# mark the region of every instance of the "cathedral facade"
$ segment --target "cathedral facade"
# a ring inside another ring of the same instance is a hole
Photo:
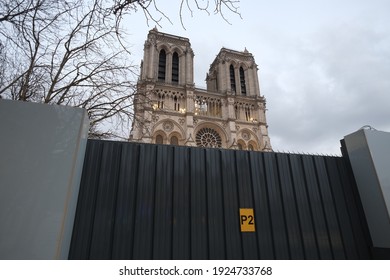
[[[134,102],[134,112],[135,116],[130,137],[131,141],[150,143],[206,147],[249,150],[262,151],[272,151],[268,133],[265,112],[265,98],[261,96],[257,72],[258,70],[253,55],[246,50],[242,52],[222,48],[210,66],[206,79],[207,89],[196,88],[194,82],[194,54],[189,39],[160,32],[155,27],[149,33],[144,46],[144,57],[141,63],[141,73],[137,86],[137,91]]]

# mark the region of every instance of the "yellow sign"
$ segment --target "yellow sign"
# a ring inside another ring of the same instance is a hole
[[[255,226],[254,213],[253,208],[240,208],[240,222],[241,232],[255,232]]]

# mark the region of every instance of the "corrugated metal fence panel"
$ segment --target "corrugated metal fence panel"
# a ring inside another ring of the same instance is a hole
[[[356,247],[358,251],[358,258],[365,259],[367,255],[370,255],[370,247],[366,246],[360,246],[360,244],[366,244],[368,239],[371,246],[371,241],[369,235],[367,223],[364,217],[362,206],[356,185],[354,181],[353,175],[352,171],[351,166],[346,166],[343,161],[339,161],[338,163],[344,196],[350,218],[353,234],[353,240],[355,241]]]
[[[316,237],[316,233],[314,229],[314,225],[310,202],[308,195],[304,169],[302,161],[303,156],[295,155],[291,155],[289,158],[292,179],[292,183],[294,187],[294,199],[296,203],[297,212],[299,224],[303,246],[303,253],[305,259],[319,259]]]
[[[297,209],[297,205],[292,178],[289,162],[289,157],[285,154],[278,154],[277,157],[278,170],[278,174],[280,182],[283,210],[285,214],[285,219],[286,233],[288,237],[289,258],[294,259],[304,259],[304,249],[300,227],[299,219]]]
[[[157,146],[157,152],[158,156],[155,165],[160,167],[156,169],[156,185],[155,194],[156,198],[155,203],[154,229],[153,244],[153,259],[172,259],[172,217],[173,213],[172,210],[173,176],[171,176],[173,168],[173,156],[172,149],[165,149],[161,146]]]
[[[239,227],[238,226],[237,221],[239,221],[239,210],[238,189],[236,184],[237,180],[236,169],[236,165],[230,163],[235,163],[235,153],[220,153],[221,157],[221,169],[223,173],[222,179],[223,191],[224,211],[225,217],[231,217],[229,218],[224,218],[225,225],[225,229],[226,259],[244,259],[243,255],[244,251]]]
[[[205,171],[205,153],[197,152],[190,150],[191,154],[190,159],[191,174],[190,181],[191,186],[190,193],[190,207],[191,217],[190,221],[191,235],[191,259],[208,259],[208,230],[207,207],[207,191]]]
[[[366,223],[362,215],[360,202],[351,173],[343,158],[227,150],[89,140],[87,149],[69,258],[74,259],[370,259],[370,240],[368,236]],[[239,208],[254,208],[256,232],[240,232]]]
[[[235,153],[236,177],[236,186],[238,194],[238,204],[239,208],[255,208],[256,207],[252,190],[253,188],[252,180],[251,176],[250,163],[248,159],[248,153]],[[242,238],[243,254],[243,259],[258,259],[258,244],[257,239],[255,234],[248,232],[244,232],[241,234]],[[237,223],[240,220],[236,220],[236,227],[238,230],[240,227],[239,223]],[[256,224],[256,217],[255,219],[255,226]],[[233,218],[231,217],[225,217],[228,218]],[[233,164],[235,162],[230,162]]]
[[[115,209],[116,213],[115,220],[115,224],[113,229],[112,252],[112,259],[131,259],[134,246],[134,232],[135,230],[134,225],[136,209],[136,203],[139,162],[139,150],[137,146],[131,145],[122,145],[119,174],[117,193],[117,203]],[[84,163],[88,165],[89,161]],[[96,162],[91,164],[100,164]]]

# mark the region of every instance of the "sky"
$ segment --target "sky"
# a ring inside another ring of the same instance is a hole
[[[293,0],[253,1],[243,0],[238,4],[241,17],[224,9],[224,15],[230,23],[211,11],[210,15],[193,7],[193,15],[183,6],[183,27],[180,22],[179,14],[180,0],[157,1],[158,6],[170,20],[163,18],[157,26],[159,31],[189,38],[195,54],[194,61],[195,87],[206,87],[205,78],[211,63],[222,47],[243,51],[246,47],[254,56],[259,68],[260,94],[267,99],[267,113],[268,131],[274,151],[335,155],[340,155],[340,139],[368,124],[377,130],[390,132],[390,0]],[[148,31],[157,25],[153,22],[147,22],[141,11],[126,16],[123,22],[127,33],[126,37],[134,63],[139,65],[143,55],[143,47]],[[207,1],[198,0],[200,4]]]

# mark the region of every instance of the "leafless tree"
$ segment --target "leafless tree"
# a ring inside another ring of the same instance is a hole
[[[2,8],[0,16],[0,60],[2,65],[0,69],[0,94],[2,98],[51,104],[77,106],[87,109],[91,122],[90,136],[100,138],[105,137],[120,136],[116,127],[112,127],[112,122],[123,125],[127,128],[132,117],[132,102],[135,91],[136,69],[130,62],[129,54],[118,42],[123,39],[118,32],[118,28],[115,24],[115,17],[107,13],[109,6],[105,6],[105,0],[79,0],[73,1],[37,0],[10,2]]]
[[[166,17],[163,10],[157,4],[158,0],[3,0],[0,4],[0,98],[42,103],[74,106],[86,109],[91,122],[90,137],[98,138],[119,137],[127,138],[131,122],[134,117],[132,108],[136,87],[137,68],[131,63],[130,54],[126,48],[125,33],[121,28],[121,18],[129,13],[141,10],[145,13],[147,21],[153,21],[158,24],[162,17]],[[208,13],[212,10],[226,19],[225,10],[238,14],[238,0],[216,0],[212,1],[188,0],[181,0],[179,9],[180,15],[185,7],[192,13],[193,9],[198,9]]]

